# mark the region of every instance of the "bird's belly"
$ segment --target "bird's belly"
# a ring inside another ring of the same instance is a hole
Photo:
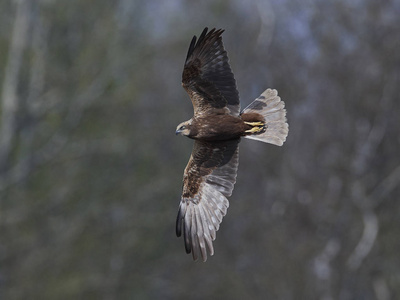
[[[240,118],[229,115],[216,115],[197,119],[195,122],[196,130],[196,135],[192,137],[195,139],[211,141],[226,140],[234,139],[238,138],[243,135],[243,122]]]

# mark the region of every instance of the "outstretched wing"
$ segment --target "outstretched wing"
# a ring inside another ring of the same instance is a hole
[[[238,165],[238,146],[240,139],[220,142],[205,142],[196,140],[193,149],[190,159],[184,171],[183,184],[183,191],[176,222],[176,233],[179,238],[183,231],[186,253],[192,253],[194,261],[198,259],[199,253],[202,257],[203,261],[206,261],[207,257],[206,243],[211,256],[214,252],[212,242],[215,238],[221,222],[227,211],[229,204],[227,197],[231,196],[236,180]]]
[[[184,67],[182,78],[182,85],[188,93],[192,101],[194,109],[194,114],[213,113],[220,113],[226,107],[230,110],[226,113],[229,113],[238,117],[240,108],[238,92],[236,86],[236,82],[228,61],[227,53],[223,46],[221,34],[225,31],[213,29],[207,33],[208,28],[205,28],[198,40],[194,35],[190,45]]]

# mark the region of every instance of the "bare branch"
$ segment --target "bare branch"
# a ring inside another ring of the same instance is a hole
[[[4,171],[12,146],[13,137],[15,133],[16,124],[15,123],[16,116],[18,109],[18,99],[17,95],[18,79],[23,57],[22,57],[26,44],[29,27],[30,12],[29,9],[29,1],[19,0],[17,3],[17,9],[12,36],[11,45],[9,51],[7,63],[5,70],[5,76],[3,84],[1,101],[2,109],[0,135],[0,171]]]
[[[362,262],[370,252],[374,244],[378,234],[379,229],[379,225],[377,217],[375,213],[371,210],[366,210],[363,215],[364,230],[361,238],[358,244],[353,252],[350,256],[347,261],[347,265],[350,269],[354,271],[354,270],[358,269]]]
[[[378,184],[369,197],[368,202],[372,204],[373,208],[379,205],[383,200],[388,195],[398,186],[400,185],[400,165],[399,165],[385,178]]]
[[[373,281],[373,287],[376,297],[377,300],[390,300],[391,298],[391,294],[386,282],[384,278],[383,277],[379,277]]]
[[[313,266],[314,272],[319,282],[318,286],[320,291],[323,296],[323,299],[333,299],[332,294],[332,267],[331,262],[338,254],[341,248],[340,242],[336,239],[332,238],[327,243],[324,249],[319,255],[315,257]]]
[[[366,185],[363,178],[355,181],[352,188],[353,198],[353,203],[359,208],[363,218],[364,229],[362,236],[354,250],[347,260],[347,266],[353,271],[359,268],[362,262],[369,254],[377,238],[379,230],[379,221],[373,209],[378,205],[378,203],[400,183],[400,165],[385,179],[381,181],[373,191],[367,194]],[[381,143],[386,133],[387,123],[386,115],[390,108],[390,98],[396,85],[396,79],[387,81],[384,87],[380,103],[380,111],[376,114],[374,122],[365,142],[361,144],[353,165],[355,175],[361,175],[368,172],[368,163],[372,156],[376,155],[379,144]]]

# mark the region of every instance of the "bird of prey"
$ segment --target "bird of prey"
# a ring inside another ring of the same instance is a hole
[[[189,120],[177,126],[176,133],[195,140],[190,159],[184,171],[183,182],[183,189],[176,222],[176,233],[179,238],[183,233],[186,252],[192,254],[194,261],[201,255],[203,262],[207,260],[207,247],[210,255],[214,254],[212,241],[216,239],[216,234],[229,205],[227,197],[231,196],[236,180],[238,165],[238,145],[241,137],[252,139],[280,146],[284,143],[288,134],[288,126],[283,102],[274,89],[267,89],[241,112],[239,98],[235,80],[228,61],[227,53],[224,48],[221,35],[225,31],[205,28],[199,38],[194,36],[190,44],[184,66],[182,78],[182,85],[191,98],[194,110],[194,116]]]

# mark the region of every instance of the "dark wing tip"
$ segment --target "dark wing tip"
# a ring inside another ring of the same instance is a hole
[[[183,219],[181,214],[181,210],[180,207],[177,215],[176,224],[176,236],[179,237],[181,236],[182,232],[182,227]]]
[[[197,40],[197,35],[194,35],[191,41],[188,51],[186,59],[186,62],[193,53],[196,47],[200,47],[204,40],[210,39],[213,38],[218,39],[225,30],[224,29],[220,29],[216,30],[216,28],[214,28],[209,31],[208,32],[208,27],[205,27],[200,36]]]
[[[189,57],[190,57],[193,52],[195,48],[197,38],[196,35],[194,35],[191,41],[188,51],[187,55],[186,60],[187,61]]]
[[[177,237],[179,237],[183,234],[182,233],[183,230],[185,249],[186,253],[188,254],[192,252],[191,239],[190,234],[185,227],[184,216],[181,207],[179,207],[179,209],[176,221],[176,233]]]
[[[205,27],[200,36],[198,40],[197,41],[197,37],[195,34],[193,37],[190,44],[187,55],[186,60],[187,61],[190,56],[191,56],[193,52],[196,47],[196,45],[198,45],[203,41],[205,36],[206,36],[208,29],[208,27]]]

